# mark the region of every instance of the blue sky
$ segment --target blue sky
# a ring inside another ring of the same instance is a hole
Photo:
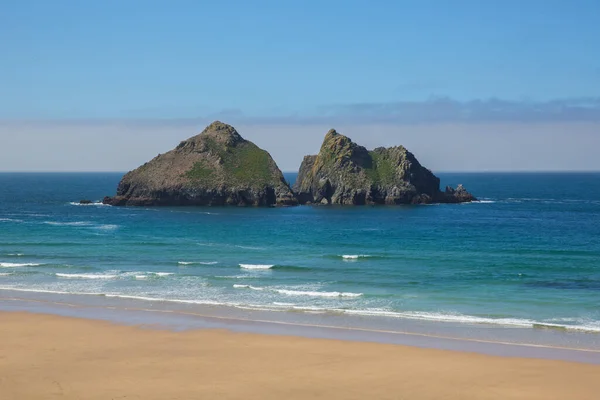
[[[332,127],[369,146],[406,144],[433,170],[600,170],[600,159],[594,149],[600,148],[600,2],[596,0],[523,0],[307,1],[73,0],[0,0],[0,170],[128,170],[200,131],[215,118],[234,124],[242,135],[269,150],[284,170],[296,170],[304,154],[316,152],[326,131]]]
[[[513,101],[544,101],[600,96],[600,1],[511,1],[262,1],[53,1],[5,0],[0,3],[0,48],[3,60],[0,66],[0,118],[191,118],[216,114],[270,117],[320,115],[337,106],[423,101],[440,95],[459,101],[495,98]]]

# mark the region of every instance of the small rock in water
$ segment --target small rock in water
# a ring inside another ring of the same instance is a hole
[[[79,204],[85,205],[94,203],[90,200],[83,199],[85,200],[80,200]]]

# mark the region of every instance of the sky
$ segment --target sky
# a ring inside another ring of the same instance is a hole
[[[233,124],[244,137],[269,150],[284,171],[297,170],[303,155],[316,153],[327,130],[332,127],[369,147],[404,144],[434,171],[600,170],[600,159],[594,150],[600,148],[600,3],[596,0],[530,0],[310,1],[154,1],[0,0],[0,171],[126,171],[171,148],[216,119]]]

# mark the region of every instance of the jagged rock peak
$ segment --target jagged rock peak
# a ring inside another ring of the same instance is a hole
[[[354,142],[349,138],[332,129],[327,132],[318,155],[304,157],[294,189],[300,203],[343,204],[397,204],[443,202],[459,202],[470,201],[475,199],[463,188],[443,193],[439,190],[439,179],[429,170],[421,165],[413,154],[401,145],[388,148],[380,147],[370,151]]]
[[[209,125],[198,135],[191,139],[197,139],[210,138],[220,143],[228,145],[233,145],[239,142],[246,141],[237,131],[234,127],[230,125],[217,120],[213,122]]]
[[[201,134],[220,136],[242,138],[234,127],[230,125],[217,120],[213,122],[204,129]]]

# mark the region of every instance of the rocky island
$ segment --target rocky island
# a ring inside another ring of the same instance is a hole
[[[370,151],[332,129],[326,135],[318,155],[305,156],[293,189],[300,204],[327,204],[350,205],[381,204],[403,204],[456,203],[475,201],[475,197],[468,192],[460,185],[455,189],[449,187],[443,192],[439,190],[440,180],[431,171],[421,165],[412,153],[402,146],[387,148],[380,147]]]
[[[104,198],[103,203],[116,206],[289,206],[301,204],[328,204],[349,205],[455,203],[472,201],[476,199],[460,185],[455,189],[449,187],[443,192],[439,190],[440,180],[431,171],[421,165],[412,153],[402,146],[387,148],[380,147],[370,151],[332,129],[326,135],[318,155],[306,156],[302,163],[293,191],[269,153],[241,137],[234,127],[216,120],[199,134],[182,142],[174,149],[157,157],[125,175],[119,183],[116,196]]]
[[[104,198],[103,203],[118,206],[218,206],[224,205],[251,206],[297,205],[297,201],[282,173],[268,152],[261,149],[253,143],[244,139],[232,126],[216,121],[207,127],[200,134],[182,142],[174,149],[157,157],[125,175],[119,183],[116,196]]]

